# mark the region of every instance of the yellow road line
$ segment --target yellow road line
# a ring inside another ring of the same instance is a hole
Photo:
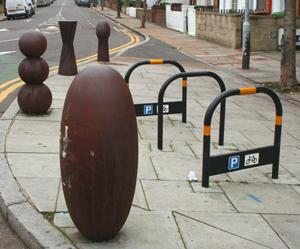
[[[7,85],[11,85],[10,84],[15,82],[21,80],[20,78],[16,78],[16,79],[11,80],[1,85],[0,84],[0,89],[1,89],[7,86]]]
[[[0,98],[0,103],[12,92],[22,85],[24,84],[23,80],[22,82],[17,83],[13,85],[7,89],[2,92],[1,91]]]
[[[25,83],[23,81],[19,82],[17,82],[21,80],[20,78],[16,78],[16,79],[11,80],[1,85],[0,84],[0,89],[2,89],[7,86],[13,83],[15,83],[14,84],[2,92],[0,94],[0,103],[12,92]],[[134,35],[129,32],[125,30],[121,30],[122,32],[130,37],[130,42],[127,43],[118,47],[109,50],[110,55],[121,51],[125,48],[135,45],[137,45],[140,41],[139,37],[136,35]],[[90,56],[80,59],[76,61],[77,63],[81,62],[83,63],[87,63],[97,59],[97,54],[95,54]],[[59,67],[60,66],[56,66],[49,68],[49,73],[55,72]]]

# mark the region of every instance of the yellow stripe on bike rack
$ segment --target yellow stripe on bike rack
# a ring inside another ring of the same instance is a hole
[[[282,124],[282,116],[276,116],[275,121],[275,125],[281,126]]]
[[[256,88],[254,87],[250,87],[252,88],[242,88],[238,89],[240,90],[240,95],[253,94],[257,93],[256,92]]]
[[[1,89],[11,84],[14,84],[2,92],[0,94],[0,103],[11,93],[19,87],[23,85],[24,83],[23,81],[19,82],[17,82],[21,80],[20,78],[16,78],[16,79],[11,80],[1,85],[0,84],[0,89]],[[125,30],[121,30],[122,32],[130,37],[130,42],[127,43],[118,47],[109,50],[109,54],[113,54],[121,51],[125,48],[136,45],[140,42],[140,40],[138,36],[131,33]],[[78,60],[76,60],[76,63],[87,63],[93,61],[97,59],[97,54],[95,54]],[[49,73],[56,72],[59,67],[60,66],[56,66],[49,68]]]
[[[182,85],[183,87],[187,87],[187,80],[182,80]]]
[[[204,126],[203,131],[203,135],[206,136],[210,136],[211,134],[211,126]]]
[[[163,60],[161,59],[153,60],[155,59],[151,60],[150,59],[150,64],[163,64]]]

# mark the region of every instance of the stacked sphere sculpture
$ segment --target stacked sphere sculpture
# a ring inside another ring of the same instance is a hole
[[[27,57],[20,63],[19,68],[19,76],[26,84],[21,87],[18,94],[18,103],[20,107],[25,113],[30,114],[42,114],[47,112],[51,105],[52,101],[52,95],[50,90],[43,82],[47,79],[49,72],[49,67],[47,63],[44,59],[40,57],[46,51],[47,45],[47,40],[43,34],[35,30],[29,30],[23,34],[20,38],[19,43],[19,48],[22,54]]]

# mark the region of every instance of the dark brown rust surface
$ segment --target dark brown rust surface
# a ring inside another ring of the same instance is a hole
[[[25,58],[20,64],[18,69],[19,75],[22,80],[28,84],[39,84],[44,82],[47,78],[49,74],[49,67],[46,61],[42,58]]]
[[[99,241],[111,239],[116,236],[128,217],[134,194],[137,174],[138,156],[138,143],[136,117],[131,95],[121,75],[110,67],[102,65],[95,65],[85,69],[78,74],[73,81],[67,94],[62,116],[61,129],[60,150],[61,172],[64,193],[68,209],[71,217],[78,230],[89,239]]]
[[[22,34],[19,40],[19,48],[23,55],[24,55],[29,58],[37,58],[41,56],[46,51],[47,45],[47,41],[44,35],[41,33],[35,30],[29,30]]]
[[[18,94],[18,103],[20,107],[25,113],[30,114],[42,114],[46,112],[50,107],[52,102],[52,95],[50,90],[45,84],[41,83],[42,84],[32,85],[26,84],[21,87]]]
[[[59,21],[59,25],[63,44],[61,52],[58,74],[65,75],[77,75],[78,71],[77,72],[77,67],[75,53],[73,43],[74,40],[77,23],[77,21]]]
[[[109,48],[108,41],[110,34],[110,27],[108,23],[105,21],[103,20],[99,22],[96,27],[96,34],[98,38],[98,52],[97,61],[109,62]]]

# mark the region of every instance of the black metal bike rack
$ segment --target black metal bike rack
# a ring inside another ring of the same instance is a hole
[[[182,122],[186,124],[187,108],[187,78],[183,76],[182,81],[182,101],[167,102],[163,104],[169,107],[169,108],[168,112],[165,111],[166,114],[177,114],[182,113]],[[177,67],[180,71],[181,72],[185,72],[183,66],[179,63],[175,61],[171,60],[143,60],[131,66],[126,73],[124,79],[128,86],[129,88],[129,79],[132,72],[138,67],[142,65],[156,64],[171,64]],[[133,105],[135,106],[136,116],[145,116],[158,115],[158,103],[154,102],[156,103],[147,103],[137,104]]]
[[[268,164],[272,164],[272,178],[278,179],[279,164],[282,122],[282,106],[279,98],[275,92],[265,87],[253,87],[247,88],[232,89],[224,92],[215,98],[208,108],[206,112],[204,120],[203,138],[203,158],[202,181],[202,187],[209,187],[209,176],[256,167]],[[211,124],[211,120],[214,112],[219,103],[223,102],[227,97],[238,95],[257,94],[255,93],[263,93],[269,95],[272,99],[275,105],[276,111],[274,141],[274,145],[242,151],[219,155],[210,156],[210,146]]]
[[[179,78],[197,77],[201,77],[206,76],[214,78],[216,80],[220,87],[221,92],[227,91],[224,83],[222,79],[216,74],[212,72],[206,71],[202,71],[204,72],[189,72],[179,73],[172,76],[163,84],[160,90],[158,97],[158,149],[162,150],[163,148],[163,114],[171,114],[169,113],[165,113],[163,109],[166,104],[169,104],[165,102],[163,102],[164,94],[168,86],[175,80]],[[226,100],[225,100],[221,102],[220,109],[220,119],[219,140],[219,145],[223,145],[224,143],[224,134],[225,116],[225,112]],[[173,112],[171,113],[175,113],[177,112]]]

